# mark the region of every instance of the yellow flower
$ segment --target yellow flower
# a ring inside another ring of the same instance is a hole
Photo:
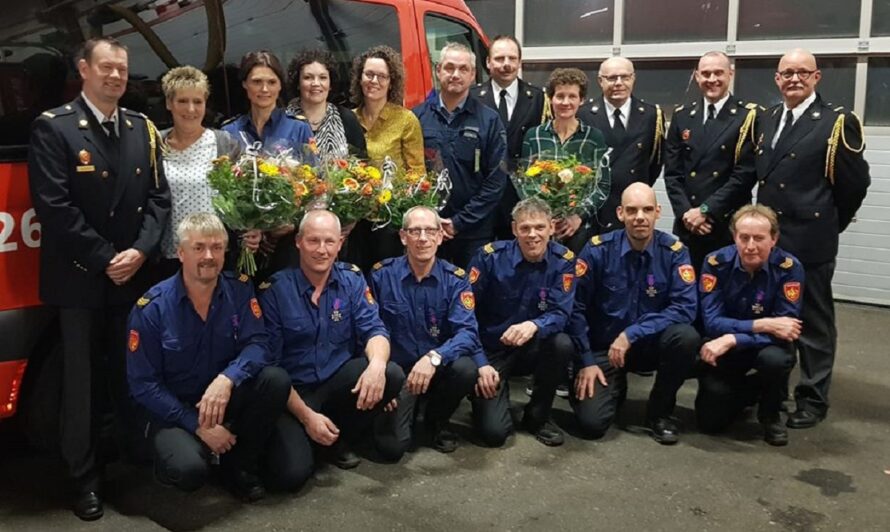
[[[368,176],[369,176],[371,180],[380,180],[382,176],[381,175],[380,171],[376,167],[370,166],[366,169]]]
[[[536,165],[531,167],[525,172],[526,176],[530,177],[534,177],[540,174],[542,169],[538,166]]]
[[[390,189],[383,190],[378,196],[376,201],[382,205],[387,203],[392,199],[392,194]]]
[[[279,168],[275,165],[271,164],[267,162],[263,162],[258,165],[259,171],[263,174],[270,176],[275,176],[279,175]]]
[[[405,179],[408,184],[413,185],[419,181],[421,176],[418,172],[410,171],[405,174]]]

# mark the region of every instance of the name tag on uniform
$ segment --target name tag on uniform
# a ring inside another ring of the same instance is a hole
[[[93,172],[95,171],[95,166],[91,165],[81,165],[76,167],[76,172],[80,173]]]
[[[474,151],[474,172],[480,172],[481,168],[481,151],[478,147]]]

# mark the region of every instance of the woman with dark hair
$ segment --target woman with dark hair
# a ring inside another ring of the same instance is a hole
[[[333,58],[329,52],[315,49],[300,51],[290,63],[287,74],[289,91],[296,96],[289,102],[286,111],[289,115],[305,117],[311,128],[321,158],[341,158],[353,153],[361,158],[367,158],[366,143],[362,129],[355,114],[347,108],[328,101],[336,70]]]
[[[400,54],[390,47],[381,45],[373,47],[355,59],[353,63],[351,85],[351,96],[358,105],[356,114],[365,134],[369,158],[378,165],[388,156],[402,169],[424,172],[423,137],[419,121],[414,114],[403,106],[404,92],[404,68]]]
[[[275,147],[300,149],[310,141],[312,134],[309,126],[295,117],[288,115],[279,105],[285,77],[281,64],[277,57],[269,51],[262,50],[245,54],[241,62],[239,75],[250,105],[248,112],[225,123],[222,129],[246,145],[260,141],[267,151],[272,151]]]

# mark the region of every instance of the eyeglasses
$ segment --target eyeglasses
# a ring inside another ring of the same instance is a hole
[[[437,228],[421,228],[414,227],[403,229],[410,237],[415,238],[419,238],[425,233],[429,237],[433,238],[439,235],[441,229]]]
[[[374,81],[375,77],[379,82],[386,82],[390,80],[390,76],[385,74],[368,71],[363,71],[362,75],[365,79],[369,81]]]
[[[635,74],[633,72],[628,74],[624,74],[605,76],[598,76],[599,79],[611,85],[613,85],[621,81],[629,81],[633,79]]]
[[[796,75],[801,81],[805,81],[811,77],[818,70],[793,70],[789,69],[776,73],[784,80],[790,80]]]

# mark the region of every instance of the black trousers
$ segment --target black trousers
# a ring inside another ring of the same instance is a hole
[[[59,313],[63,346],[63,363],[60,448],[70,475],[81,488],[90,491],[98,489],[99,465],[97,461],[97,448],[104,411],[112,410],[115,416],[115,431],[119,445],[125,444],[127,431],[124,425],[128,419],[128,390],[126,378],[126,351],[127,321],[130,305],[117,305],[102,309],[60,308]]]
[[[493,240],[493,235],[475,238],[464,238],[458,237],[443,243],[439,248],[438,256],[462,268],[466,268],[472,258],[481,247]]]
[[[717,229],[709,235],[685,235],[682,239],[683,243],[688,247],[693,267],[698,274],[702,271],[702,266],[707,255],[715,251],[732,243],[732,237],[726,228]]]
[[[701,363],[698,374],[699,387],[695,403],[697,423],[702,432],[715,433],[724,431],[746,407],[759,399],[758,419],[762,424],[778,421],[784,393],[784,385],[795,362],[793,346],[788,343],[781,345],[771,345],[760,349],[732,350],[718,359],[716,367]],[[756,370],[756,375],[747,375],[751,369]]]
[[[348,237],[340,255],[342,259],[358,266],[366,273],[370,272],[373,264],[386,258],[401,256],[404,252],[404,247],[401,242],[397,229],[392,225],[372,231],[373,224],[366,220],[360,220]]]
[[[572,391],[570,402],[582,433],[586,438],[597,439],[604,435],[613,422],[618,409],[626,398],[627,390],[627,372],[658,371],[648,399],[646,417],[650,421],[670,416],[674,410],[677,392],[691,374],[701,342],[698,332],[689,324],[673,324],[661,333],[641,340],[632,345],[625,357],[625,368],[614,368],[607,361],[601,367],[609,386],[603,387],[597,382],[594,397],[579,401]],[[607,352],[594,353],[598,357],[605,357]]]
[[[276,474],[276,464],[268,461],[262,472],[260,466],[264,454],[269,446],[271,433],[275,422],[285,409],[290,387],[290,378],[282,368],[269,366],[265,368],[254,378],[243,382],[233,390],[226,412],[224,423],[237,438],[235,446],[228,452],[220,456],[220,464],[225,468],[239,469],[254,474],[263,473]],[[211,457],[211,451],[197,436],[178,426],[149,423],[147,433],[153,445],[155,475],[161,483],[174,486],[185,491],[194,491],[204,484],[209,473]]]
[[[401,367],[388,361],[385,372],[386,381],[382,400],[372,409],[367,411],[361,411],[356,408],[357,396],[351,392],[359,378],[369,365],[366,357],[352,359],[342,366],[330,379],[318,385],[297,387],[297,391],[307,406],[331,419],[340,430],[338,441],[353,442],[368,429],[387,403],[396,397],[404,385],[405,377]],[[297,489],[305,483],[314,468],[313,443],[301,423],[290,412],[285,412],[276,420],[269,451],[269,460],[277,470],[274,480],[275,484],[285,489]]]
[[[376,418],[374,426],[374,439],[376,447],[382,456],[388,460],[395,461],[399,460],[411,445],[414,423],[421,409],[424,409],[424,422],[428,428],[435,430],[446,425],[464,397],[472,393],[478,376],[478,367],[469,357],[460,357],[450,365],[439,367],[431,380],[426,393],[421,396],[411,394],[406,387],[402,388],[398,396],[398,406],[396,410],[384,413]]]
[[[509,379],[514,376],[534,375],[533,393],[524,410],[524,424],[533,429],[538,428],[549,420],[557,386],[564,381],[567,365],[574,352],[574,346],[569,336],[564,333],[558,333],[542,340],[536,337],[522,347],[487,354],[490,364],[500,373],[500,383],[497,395],[492,400],[474,395],[472,399],[473,421],[478,435],[485,444],[492,447],[500,447],[513,430],[513,425],[509,410]]]
[[[800,379],[794,394],[797,408],[824,416],[829,408],[828,396],[836,350],[837,334],[832,288],[831,283],[835,268],[835,261],[816,265],[804,264],[806,283],[803,292],[802,313],[801,317],[803,324],[801,336],[796,343],[800,360]]]

